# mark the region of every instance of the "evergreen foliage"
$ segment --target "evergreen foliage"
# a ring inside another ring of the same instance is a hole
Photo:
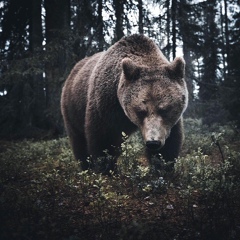
[[[60,3],[56,1],[44,0],[31,1],[27,0],[1,0],[0,5],[0,44],[1,48],[0,87],[0,127],[1,125],[0,136],[5,138],[40,137],[44,131],[46,135],[53,137],[63,132],[63,126],[59,108],[59,102],[62,85],[74,64],[81,59],[96,52],[104,50],[124,35],[140,32],[154,39],[167,57],[171,60],[182,50],[187,64],[186,75],[190,98],[187,116],[204,117],[207,123],[223,120],[222,116],[216,117],[212,116],[216,103],[225,117],[223,121],[234,120],[240,123],[239,112],[239,47],[239,3],[235,0],[194,1],[189,0],[143,1],[138,0],[130,1],[107,1],[103,0],[93,1],[74,1],[65,0]]]

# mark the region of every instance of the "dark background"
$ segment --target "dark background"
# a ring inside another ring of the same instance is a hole
[[[50,138],[60,135],[64,132],[60,109],[60,95],[63,84],[71,69],[77,61],[96,52],[105,50],[111,45],[125,35],[136,33],[144,34],[154,40],[159,46],[170,61],[182,50],[186,63],[186,79],[190,95],[189,104],[185,117],[201,118],[205,124],[219,123],[223,124],[229,121],[234,121],[240,126],[240,23],[240,4],[238,0],[216,0],[202,1],[180,0],[151,1],[143,0],[107,0],[1,0],[0,5],[0,57],[1,61],[0,70],[0,138],[10,139],[25,138]]]

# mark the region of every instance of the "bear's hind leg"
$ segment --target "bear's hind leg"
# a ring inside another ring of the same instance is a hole
[[[68,134],[75,159],[81,162],[81,166],[82,170],[86,170],[90,168],[91,166],[90,162],[88,160],[89,157],[87,149],[87,145],[85,137],[85,135],[81,133],[75,133],[77,132]]]

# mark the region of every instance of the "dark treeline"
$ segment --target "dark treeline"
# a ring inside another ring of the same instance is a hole
[[[189,106],[186,115],[190,117],[201,117],[208,124],[215,122],[235,121],[240,124],[240,13],[239,0],[216,0],[202,1],[180,0],[109,0],[12,0],[1,0],[0,5],[0,55],[1,59],[0,74],[0,136],[9,138],[20,137],[44,137],[57,135],[63,133],[63,125],[59,105],[62,86],[71,69],[77,61],[96,52],[104,50],[122,37],[134,33],[144,34],[155,40],[170,61],[182,51],[186,62],[186,76],[189,92]]]

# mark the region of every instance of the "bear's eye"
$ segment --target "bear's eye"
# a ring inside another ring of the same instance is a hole
[[[142,119],[146,117],[147,113],[147,111],[143,110],[137,110],[136,113],[139,119]]]
[[[161,116],[166,116],[168,111],[169,110],[165,109],[159,108],[158,110],[158,114]]]

